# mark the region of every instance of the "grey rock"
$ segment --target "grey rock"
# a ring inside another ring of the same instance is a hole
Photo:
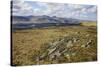
[[[54,58],[54,56],[58,57],[62,54],[58,51],[55,52],[51,54],[50,53],[50,58]]]
[[[87,46],[83,44],[82,46],[81,44],[81,47],[85,47]]]
[[[47,55],[48,56],[47,52],[43,53],[40,57],[40,59],[44,59]]]
[[[68,51],[68,49],[66,49],[61,52],[62,54]]]
[[[88,45],[92,44],[92,40],[90,40],[87,42],[87,46]]]
[[[70,54],[73,56],[74,56],[77,54],[75,53]]]
[[[89,37],[91,35],[87,34],[86,33],[86,37]]]
[[[67,61],[71,61],[70,54],[67,53],[63,55],[69,60]]]
[[[76,38],[73,38],[73,41],[74,43],[78,41],[77,40]]]
[[[57,48],[56,47],[52,49],[48,49],[49,53],[48,51],[48,55],[54,52]]]
[[[90,46],[91,45],[84,44],[86,45],[81,45],[81,47],[86,48]]]
[[[73,45],[71,39],[69,42],[68,40],[67,47],[72,47]]]

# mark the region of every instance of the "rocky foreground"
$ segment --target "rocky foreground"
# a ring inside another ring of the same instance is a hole
[[[70,26],[66,27],[54,27],[37,29],[21,30],[17,30],[14,32],[13,33],[13,51],[12,55],[13,61],[13,65],[22,65],[45,64],[53,64],[64,63],[81,62],[92,61],[96,61],[97,59],[97,32],[96,27],[92,26],[91,27],[83,26]]]
[[[69,62],[67,63],[72,62],[80,62],[91,61],[95,61],[97,60],[96,53],[96,35],[86,34],[84,34],[80,32],[76,32],[74,33],[69,35],[65,35],[62,37],[60,37],[51,41],[51,42],[46,43],[41,47],[40,52],[39,50],[37,55],[38,56],[34,55],[37,56],[32,58],[37,61],[34,62],[37,64],[45,64],[60,63],[64,63]]]

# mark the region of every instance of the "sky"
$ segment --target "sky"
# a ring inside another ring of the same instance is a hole
[[[46,15],[50,16],[54,16],[67,18],[71,18],[85,20],[89,20],[93,21],[91,20],[96,21],[97,19],[97,6],[93,5],[86,5],[74,4],[60,3],[51,3],[39,2],[33,1],[19,0],[13,0],[13,5],[12,12],[13,10],[12,15],[17,16],[31,16],[29,15],[38,16]]]

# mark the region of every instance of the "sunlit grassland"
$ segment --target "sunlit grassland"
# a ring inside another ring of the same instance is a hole
[[[97,26],[97,22],[82,22],[81,24],[84,26]]]
[[[36,52],[40,50],[41,52],[42,50],[41,51],[41,46],[42,46],[46,43],[51,42],[51,41],[61,37],[68,36],[75,34],[81,36],[80,39],[84,38],[82,37],[88,37],[85,35],[89,34],[91,35],[87,38],[94,39],[94,45],[90,48],[89,49],[85,48],[82,49],[78,47],[73,47],[72,50],[78,50],[78,54],[81,54],[79,55],[73,56],[72,58],[72,62],[80,62],[84,60],[84,61],[88,60],[87,61],[91,60],[92,61],[90,57],[93,57],[96,61],[95,57],[96,59],[96,36],[97,38],[96,33],[97,33],[96,29],[96,25],[93,21],[93,23],[84,22],[86,23],[82,23],[82,26],[68,26],[62,27],[64,26],[60,27],[51,27],[47,28],[35,29],[21,30],[17,30],[14,32],[12,32],[12,40],[13,44],[12,42],[13,48],[12,46],[13,50],[13,53],[12,51],[13,57],[12,55],[13,59],[13,61],[12,59],[14,65],[23,65],[36,64],[35,61],[37,61],[32,59],[33,57],[36,53]],[[90,55],[93,53],[95,55]],[[81,44],[81,42],[77,43],[80,44]],[[49,63],[48,61],[47,65]],[[81,41],[84,42],[86,41]]]

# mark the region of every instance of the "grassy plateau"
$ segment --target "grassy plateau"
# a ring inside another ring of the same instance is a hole
[[[96,22],[83,22],[85,23],[81,23],[81,25],[77,26],[60,26],[58,27],[54,26],[46,28],[33,29],[21,30],[16,30],[13,32],[12,33],[12,59],[13,65],[28,65],[45,64],[51,64],[64,63],[81,62],[92,61],[96,61],[97,59],[97,27]]]

